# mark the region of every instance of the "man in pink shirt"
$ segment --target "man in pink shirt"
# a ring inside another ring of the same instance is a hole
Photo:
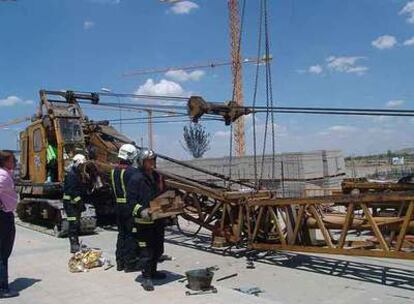
[[[11,254],[13,247],[15,235],[14,213],[17,203],[17,195],[14,188],[13,173],[16,161],[12,152],[8,151],[0,151],[0,299],[18,296],[18,293],[9,289],[8,278],[8,259]]]

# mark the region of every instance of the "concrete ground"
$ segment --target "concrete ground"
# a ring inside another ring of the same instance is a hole
[[[119,304],[140,303],[263,303],[353,303],[414,303],[414,261],[303,254],[279,253],[268,256],[261,256],[254,264],[256,269],[246,269],[246,252],[225,256],[211,250],[203,238],[192,239],[172,231],[167,233],[166,253],[174,257],[174,260],[162,263],[159,268],[168,272],[168,279],[157,286],[155,292],[149,293],[143,291],[138,281],[137,274],[127,274],[118,272],[113,268],[106,271],[100,268],[84,273],[69,273],[67,266],[69,256],[67,239],[59,239],[23,228],[18,226],[15,248],[10,261],[10,284],[22,294],[17,298],[0,301],[8,304],[91,303],[115,303]],[[219,266],[212,284],[218,288],[218,294],[191,296],[185,296],[185,283],[177,282],[187,270],[208,267],[215,265]],[[113,260],[116,231],[102,231],[95,235],[82,237],[86,244],[103,249],[106,256]],[[241,293],[232,289],[240,287],[258,287],[264,291],[257,297]],[[238,276],[219,282],[215,279],[238,272]],[[210,252],[200,250],[204,248]]]

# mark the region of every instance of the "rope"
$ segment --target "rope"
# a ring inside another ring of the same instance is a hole
[[[264,165],[264,161],[267,143],[268,124],[269,120],[269,111],[266,111],[266,115],[265,126],[263,142],[262,158],[261,163],[261,172],[259,181],[259,185],[263,177]],[[266,78],[266,109],[270,109],[269,100],[269,87],[268,78],[267,67],[265,72]],[[265,14],[266,12],[265,8],[266,4],[265,0],[262,0],[263,4],[262,5],[262,12],[265,18],[266,18]],[[266,27],[265,29],[265,36],[266,34]],[[266,22],[264,25],[266,26]],[[267,43],[267,42],[268,41],[264,42]]]
[[[266,91],[267,99],[270,99],[270,105],[273,109],[274,106],[273,99],[272,74],[271,76],[271,64],[269,60],[266,60],[266,68],[267,72],[266,77]],[[270,37],[268,27],[269,29],[268,18],[268,9],[267,5],[268,1],[264,0],[264,18],[265,26],[266,46],[265,44],[266,49],[265,53],[266,55],[266,59],[270,58]],[[275,176],[275,139],[276,141],[274,112],[271,112],[271,119],[272,127],[271,125],[272,135],[272,180]]]
[[[258,188],[258,181],[257,176],[258,178],[257,167],[257,149],[256,126],[256,114],[255,110],[252,114],[253,134],[253,144],[254,166],[255,187]],[[257,55],[258,59],[261,55],[262,37],[262,1],[260,1],[259,21],[258,40]],[[257,98],[258,85],[260,66],[258,63],[256,66],[255,81],[254,81],[253,104],[253,108],[257,107],[256,106]]]

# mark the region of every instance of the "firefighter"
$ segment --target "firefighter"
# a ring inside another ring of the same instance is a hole
[[[132,176],[127,192],[127,196],[133,205],[133,210],[132,210],[137,228],[137,239],[139,247],[139,254],[143,277],[142,285],[145,291],[154,291],[153,280],[162,280],[167,276],[163,273],[157,271],[157,263],[163,252],[164,228],[164,223],[160,220],[152,220],[150,212],[150,201],[156,197],[160,192],[160,176],[154,170],[156,163],[156,156],[153,151],[145,149],[141,151],[139,159],[139,173]]]
[[[136,163],[138,155],[138,150],[131,144],[123,144],[119,150],[118,156],[119,160],[119,165],[111,171],[111,179],[112,187],[116,202],[116,210],[118,233],[116,248],[117,271],[133,272],[139,270],[137,255],[137,246],[136,241],[134,219],[132,215],[132,209],[128,194],[128,190],[131,186],[130,183],[131,177],[139,172],[136,167]]]
[[[73,158],[71,167],[69,172],[66,174],[64,182],[64,194],[63,198],[64,208],[67,215],[67,220],[69,225],[68,230],[68,235],[70,243],[70,252],[75,253],[80,250],[79,238],[80,226],[80,220],[81,212],[85,210],[85,204],[84,206],[87,191],[86,186],[82,181],[81,177],[80,166],[86,162],[85,156],[81,154],[76,154]]]

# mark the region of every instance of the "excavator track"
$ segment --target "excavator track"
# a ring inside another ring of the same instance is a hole
[[[26,197],[20,201],[16,212],[19,219],[18,224],[26,228],[58,237],[63,237],[67,236],[68,228],[67,216],[64,210],[62,200],[56,199],[30,198]],[[91,205],[88,204],[85,206],[86,210],[82,212],[80,220],[80,234],[90,234],[95,232],[97,221],[95,212],[95,208]]]

